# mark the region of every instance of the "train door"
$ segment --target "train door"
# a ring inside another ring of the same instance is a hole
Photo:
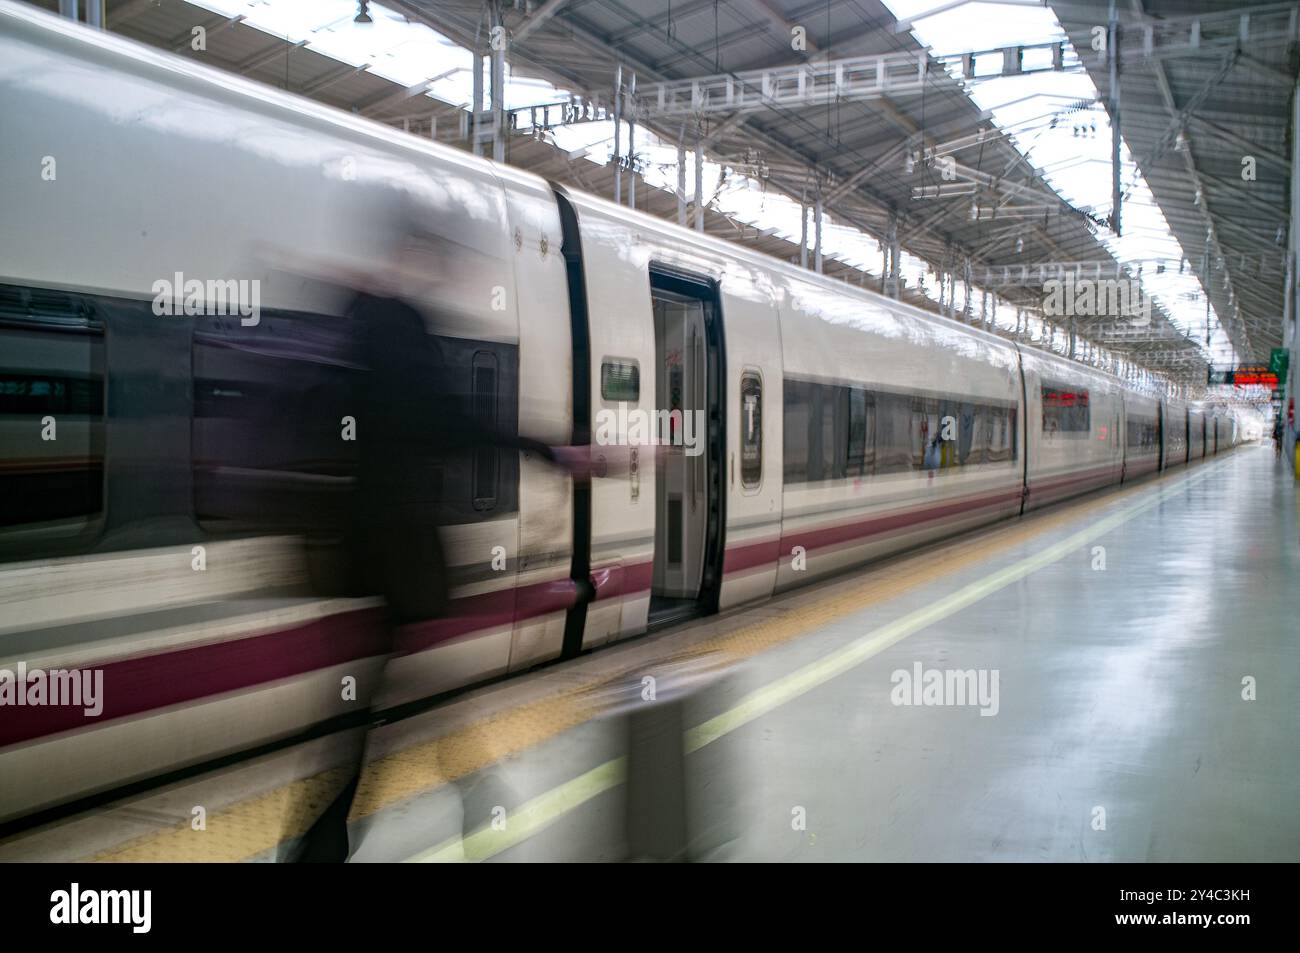
[[[1119,482],[1123,483],[1126,477],[1129,452],[1127,426],[1127,406],[1121,397],[1117,402],[1121,411],[1115,413],[1113,427],[1117,438]]]
[[[655,384],[654,429],[658,472],[655,484],[655,528],[649,623],[656,626],[716,610],[721,573],[721,493],[722,429],[719,384],[721,377],[721,332],[717,290],[711,283],[652,267],[651,280],[655,349]]]
[[[1157,403],[1157,418],[1158,440],[1157,470],[1162,471],[1167,468],[1165,438],[1165,405],[1162,400]]]

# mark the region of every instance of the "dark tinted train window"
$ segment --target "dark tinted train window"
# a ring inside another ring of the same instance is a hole
[[[518,346],[443,336],[434,337],[443,379],[441,390],[452,399],[482,434],[508,436],[518,434]],[[440,525],[462,525],[509,516],[518,510],[519,451],[490,437],[481,443],[474,442],[469,448],[442,453],[436,477],[444,490],[438,495],[438,521]]]
[[[1159,446],[1159,426],[1157,418],[1140,415],[1128,414],[1126,428],[1127,446],[1134,449],[1151,449]]]
[[[844,477],[847,465],[849,420],[849,395],[847,387],[787,379],[785,383],[784,469],[786,482],[811,482]]]
[[[787,484],[919,470],[937,470],[972,464],[1009,462],[1017,458],[1017,407],[946,397],[873,391],[855,386],[786,379],[784,470]]]
[[[741,482],[743,488],[752,489],[760,486],[762,477],[762,382],[757,374],[747,372],[742,376],[740,388],[741,438]]]
[[[362,365],[361,330],[354,319],[299,312],[264,311],[259,325],[245,328],[236,321],[213,317],[197,317],[193,342],[194,403],[192,434],[195,515],[209,531],[335,529],[348,519],[354,500],[360,445],[375,426],[399,427],[410,434],[433,422],[440,409],[414,400],[402,408],[400,421],[379,422],[365,419],[368,370]],[[439,525],[468,524],[517,510],[518,451],[488,445],[451,451],[421,463],[426,472],[410,475],[412,485],[427,487]],[[517,430],[517,346],[435,336],[429,344],[442,356],[439,388],[483,430],[510,434]]]
[[[989,441],[987,456],[987,462],[1004,462],[1016,459],[1018,442],[1017,407],[992,407],[988,409]]]
[[[867,475],[874,472],[875,445],[875,421],[874,404],[866,390],[859,388],[851,388],[849,395],[849,425],[846,467],[846,475],[854,477]]]
[[[355,475],[358,441],[365,439],[369,424],[357,400],[356,328],[348,319],[297,312],[263,312],[258,326],[247,327],[223,317],[195,317],[192,352],[194,398],[191,437],[195,517],[209,531],[229,531],[334,527],[344,520]]]
[[[498,370],[495,356],[489,352],[479,351],[474,355],[472,371],[472,391],[473,415],[475,422],[486,429],[495,429],[498,412]],[[474,449],[473,504],[476,510],[488,510],[496,505],[498,476],[497,471],[498,449],[493,446],[485,446]]]
[[[783,470],[785,483],[807,482],[808,478],[809,436],[812,409],[810,396],[813,384],[787,378],[784,382]]]
[[[1089,391],[1049,382],[1043,382],[1041,386],[1042,406],[1042,429],[1045,433],[1068,432],[1090,432],[1090,410]]]
[[[914,468],[914,456],[912,436],[912,399],[905,395],[889,393],[878,393],[875,397],[877,412],[876,474],[910,471]]]
[[[89,298],[60,292],[0,285],[0,462],[0,526],[58,536],[82,533],[102,513],[104,502],[104,424],[105,408],[104,329]]]

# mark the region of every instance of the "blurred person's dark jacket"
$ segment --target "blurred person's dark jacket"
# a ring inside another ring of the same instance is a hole
[[[450,455],[489,445],[535,452],[554,462],[554,450],[543,443],[500,431],[471,415],[465,395],[456,393],[451,383],[456,377],[448,367],[420,312],[403,300],[362,293],[354,301],[349,315],[359,325],[364,379],[358,427],[358,491],[352,530],[353,546],[366,591],[384,594],[394,625],[444,615],[450,603],[447,563],[438,532],[441,494],[458,490],[442,486],[443,465]]]

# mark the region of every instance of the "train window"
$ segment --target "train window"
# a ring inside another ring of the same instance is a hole
[[[799,483],[808,481],[808,464],[810,440],[809,435],[811,416],[811,394],[814,384],[788,378],[784,382],[783,470],[785,483]]]
[[[987,455],[987,462],[1004,462],[1016,459],[1018,443],[1017,407],[992,407],[988,409],[989,439]]]
[[[957,425],[956,457],[961,464],[974,464],[984,462],[987,441],[985,434],[986,425],[984,409],[969,403],[963,403],[958,406],[955,421]]]
[[[1151,449],[1159,446],[1159,426],[1156,418],[1142,415],[1128,414],[1126,428],[1127,444],[1129,448],[1140,449]]]
[[[7,464],[0,473],[0,528],[60,537],[82,533],[102,514],[104,502],[104,448],[105,386],[103,326],[86,298],[59,292],[0,285],[0,417],[0,454]]]
[[[448,400],[453,401],[465,417],[479,424],[482,430],[502,435],[518,434],[518,350],[516,346],[438,335],[433,339],[443,380],[440,389]],[[518,510],[520,452],[497,440],[440,454],[432,479],[436,479],[443,490],[432,494],[437,500],[439,525],[461,525],[502,518]]]
[[[1042,430],[1046,433],[1073,433],[1090,431],[1090,411],[1089,392],[1085,389],[1044,381],[1041,386],[1042,408]]]
[[[634,361],[629,360],[607,359],[602,362],[601,371],[601,394],[604,401],[617,402],[639,402],[639,365]]]
[[[875,392],[854,386],[785,379],[784,475],[788,484],[922,470],[938,470],[971,464],[1010,462],[1017,458],[1017,407],[965,401],[958,398]]]
[[[741,484],[744,489],[755,489],[761,484],[762,470],[762,383],[757,373],[747,372],[742,375],[740,387],[741,441]]]
[[[938,401],[932,398],[914,397],[911,402],[911,469],[939,469],[941,465],[941,455],[946,448],[942,446],[940,435],[940,410]]]
[[[843,386],[822,385],[822,405],[821,479],[841,479],[845,478],[849,428],[849,389]]]
[[[196,520],[206,532],[222,533],[279,528],[289,530],[337,528],[346,515],[355,476],[358,440],[365,440],[372,424],[358,409],[354,325],[345,319],[305,313],[263,310],[259,325],[247,328],[218,316],[201,316],[195,319],[191,344],[193,387],[191,434],[193,505]]]
[[[472,410],[474,419],[487,430],[495,430],[497,426],[498,372],[496,356],[490,352],[480,351],[475,353],[472,366]],[[479,511],[492,509],[496,505],[498,477],[498,452],[495,446],[485,446],[474,449],[473,476],[473,506]]]
[[[846,476],[864,476],[873,472],[875,455],[874,449],[875,435],[874,404],[868,392],[860,388],[851,388],[849,394],[849,425]]]
[[[876,419],[876,459],[875,474],[909,471],[913,469],[913,451],[911,439],[912,421],[911,400],[906,396],[889,393],[879,393],[875,395]]]

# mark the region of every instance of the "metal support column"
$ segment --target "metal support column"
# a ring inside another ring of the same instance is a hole
[[[1112,176],[1112,230],[1118,237],[1121,233],[1121,178],[1120,155],[1121,132],[1120,115],[1120,29],[1116,7],[1116,0],[1110,0],[1109,9],[1109,24],[1107,54],[1109,68],[1110,102]]]
[[[800,249],[800,267],[804,269],[808,268],[808,212],[807,191],[806,186],[802,195],[801,206],[801,226]]]
[[[963,311],[963,315],[965,323],[971,323],[972,317],[971,282],[971,268],[969,258],[964,258],[963,263],[963,286],[964,290]]]
[[[819,274],[823,272],[823,249],[822,245],[823,225],[823,202],[819,184],[815,204],[814,221],[815,231],[814,269]]]
[[[499,49],[494,49],[491,54],[491,94],[492,130],[492,159],[499,163],[505,162],[506,128],[505,95],[505,44],[501,43]],[[503,27],[503,22],[500,1],[491,4],[491,21],[494,28]]]
[[[703,178],[704,154],[702,130],[696,142],[695,157],[695,227],[698,232],[704,232],[704,211]]]
[[[901,252],[898,233],[896,213],[891,213],[889,221],[887,236],[888,275],[885,287],[885,294],[896,299],[900,297],[901,273]]]
[[[614,89],[613,119],[614,123],[614,149],[613,153],[614,173],[614,200],[616,204],[622,202],[622,180],[621,131],[623,98],[622,81],[622,64],[616,68],[616,75]]]
[[[685,193],[686,185],[685,149],[684,144],[685,127],[683,124],[677,145],[677,214],[678,224],[684,227],[687,225],[687,217]]]
[[[484,57],[479,53],[475,52],[473,56],[474,67],[472,81],[471,145],[473,154],[481,156],[481,123],[484,95],[483,73]]]
[[[636,166],[635,159],[636,155],[634,143],[636,116],[636,75],[633,71],[629,85],[628,110],[628,123],[629,127],[628,140],[628,207],[636,209]]]

